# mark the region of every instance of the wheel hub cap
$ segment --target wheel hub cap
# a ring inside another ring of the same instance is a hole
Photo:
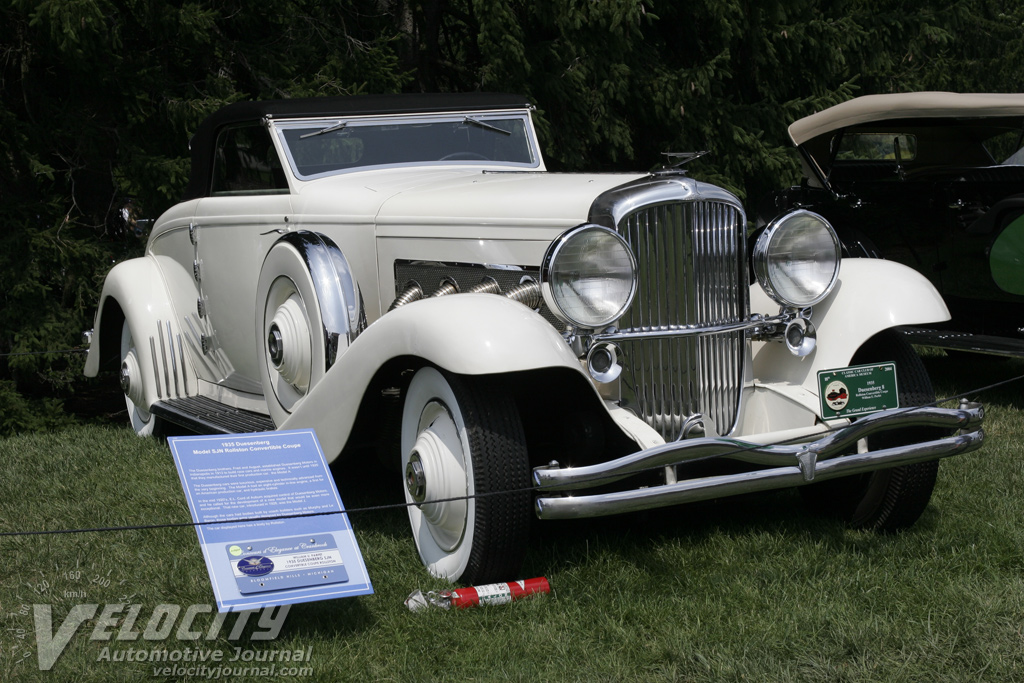
[[[298,296],[294,294],[278,307],[269,327],[267,341],[267,352],[274,368],[286,382],[302,393],[309,389],[310,382],[312,357],[310,332],[302,304]]]
[[[125,357],[121,365],[119,376],[119,380],[122,390],[128,399],[137,405],[143,405],[145,402],[143,383],[137,380],[141,377],[138,361],[134,348]]]
[[[123,362],[121,366],[119,379],[121,388],[124,394],[128,394],[131,387],[131,373],[127,363]]]
[[[284,356],[283,347],[283,337],[277,325],[273,323],[269,333],[267,342],[268,350],[271,360],[275,367],[280,368]]]
[[[459,546],[465,531],[468,506],[465,462],[458,430],[447,414],[443,413],[435,418],[418,436],[410,454],[405,471],[407,489],[412,502],[417,504],[436,543],[447,552]]]
[[[409,493],[413,500],[418,503],[422,503],[425,499],[426,485],[426,479],[419,453],[413,451],[406,469],[406,482]]]

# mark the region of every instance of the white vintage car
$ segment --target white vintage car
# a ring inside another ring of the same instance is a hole
[[[881,259],[840,259],[839,241],[827,220],[799,209],[773,222],[754,245],[748,266],[746,217],[737,197],[675,169],[635,174],[548,174],[525,98],[496,94],[380,96],[236,103],[205,120],[192,141],[192,175],[185,199],[155,221],[144,257],[117,264],[105,279],[85,373],[117,368],[133,429],[151,435],[170,423],[209,434],[314,427],[328,458],[373,457],[373,445],[395,465],[395,486],[403,486],[418,554],[433,575],[470,582],[512,579],[518,574],[531,521],[605,515],[798,485],[811,505],[868,528],[895,529],[914,523],[929,501],[940,459],[981,446],[981,406],[906,408],[934,401],[930,383],[918,356],[893,327],[945,320],[947,308],[928,280],[907,267]]]

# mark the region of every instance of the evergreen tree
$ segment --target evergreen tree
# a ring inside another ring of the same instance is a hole
[[[661,152],[710,150],[711,154],[691,164],[690,173],[733,190],[751,206],[766,192],[794,182],[800,173],[785,130],[791,121],[859,94],[917,90],[1016,91],[1024,59],[1024,8],[1009,0],[955,0],[908,3],[898,0],[695,0],[683,4],[666,0],[283,0],[272,5],[252,0],[207,3],[194,0],[11,0],[0,8],[0,226],[5,244],[0,264],[0,433],[48,426],[61,416],[59,400],[81,383],[81,356],[51,353],[77,344],[79,331],[90,326],[101,280],[113,262],[139,253],[145,238],[134,231],[136,217],[154,217],[177,200],[188,179],[188,139],[202,118],[225,104],[244,99],[414,91],[496,90],[523,94],[538,106],[537,123],[549,167],[555,170],[648,169],[661,163]]]

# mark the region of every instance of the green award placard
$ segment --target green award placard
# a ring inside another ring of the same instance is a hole
[[[838,369],[818,371],[818,379],[822,418],[830,419],[859,416],[899,407],[895,362],[886,362]]]

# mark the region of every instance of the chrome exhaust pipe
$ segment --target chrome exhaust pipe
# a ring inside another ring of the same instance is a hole
[[[422,288],[416,281],[409,281],[402,292],[392,303],[388,308],[388,312],[392,311],[399,307],[412,302],[422,299],[424,295]]]

